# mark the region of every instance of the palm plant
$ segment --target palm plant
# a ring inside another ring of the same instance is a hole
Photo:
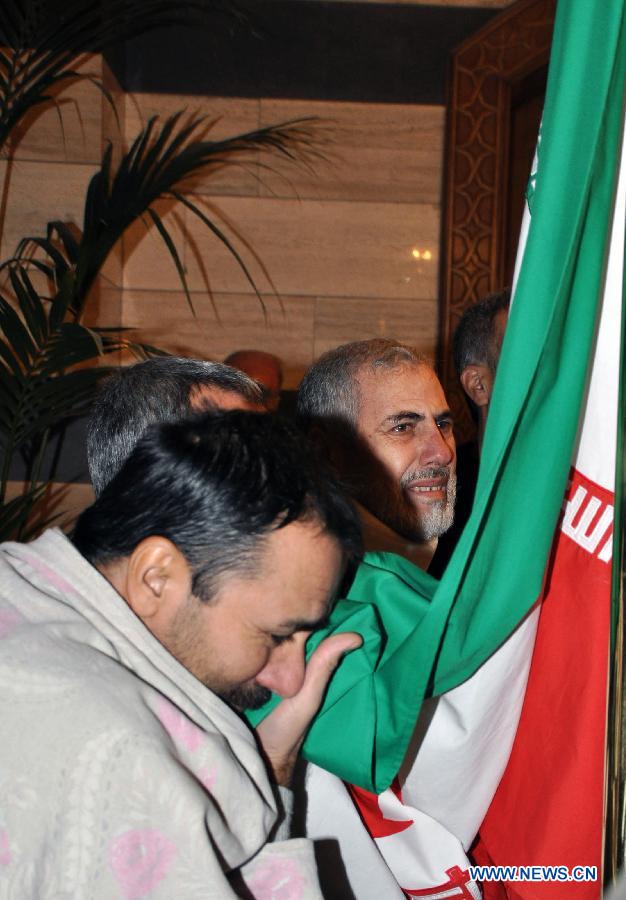
[[[43,0],[2,0],[0,7],[0,71],[0,153],[7,146],[16,127],[34,108],[50,104],[56,91],[79,79],[88,78],[106,94],[106,90],[98,80],[78,72],[76,63],[82,54],[101,52],[121,41],[160,27],[184,24],[208,24],[210,13],[241,16],[229,0],[186,0],[182,3],[175,3],[170,0],[67,0],[54,14]]]
[[[140,356],[161,351],[131,341],[125,330],[89,327],[82,322],[86,304],[103,263],[127,227],[142,216],[154,224],[172,257],[188,299],[191,303],[182,265],[174,243],[154,206],[157,199],[173,198],[190,210],[234,255],[249,282],[255,287],[242,255],[217,224],[184,193],[184,184],[191,176],[255,159],[258,153],[279,153],[295,162],[317,152],[311,124],[308,120],[289,122],[218,141],[209,140],[211,123],[199,117],[184,121],[181,112],[161,123],[152,118],[114,167],[110,147],[105,151],[100,169],[91,179],[86,196],[82,229],[78,232],[59,220],[48,224],[45,235],[22,238],[13,256],[0,265],[6,277],[0,293],[0,447],[4,456],[0,472],[0,539],[29,537],[33,531],[33,516],[47,488],[41,482],[42,462],[51,434],[63,422],[86,411],[99,380],[111,367],[95,363],[114,352],[129,350]],[[99,3],[70,3],[68,20],[60,28],[32,22],[39,3],[27,3],[28,10],[13,0],[5,0],[0,17],[0,34],[8,48],[0,52],[0,148],[10,146],[11,131],[31,107],[49,102],[50,90],[78,77],[72,61],[76,59],[75,46],[96,51],[115,39],[167,21],[180,21],[180,12],[173,13],[171,0],[143,0],[139,3],[110,0],[103,16]],[[21,495],[7,502],[7,486],[14,458],[19,454],[27,463],[27,479]],[[190,3],[187,12],[198,13],[206,4]],[[36,49],[25,49],[37,38]],[[226,5],[213,3],[212,8],[225,9]],[[110,24],[116,10],[119,19]]]

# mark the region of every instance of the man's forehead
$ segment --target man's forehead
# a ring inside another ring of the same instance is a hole
[[[231,608],[238,615],[247,610],[254,622],[276,629],[290,628],[307,629],[315,627],[325,619],[333,604],[337,589],[345,568],[344,553],[338,538],[330,534],[316,521],[298,519],[281,528],[275,529],[264,538],[261,550],[252,573],[230,570],[222,575],[217,597],[228,596]]]
[[[404,364],[392,367],[363,367],[358,374],[359,390],[359,419],[374,417],[378,418],[395,415],[404,412],[439,414],[447,411],[448,407],[443,389],[435,373],[426,363]]]

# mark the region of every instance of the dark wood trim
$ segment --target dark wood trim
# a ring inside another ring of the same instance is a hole
[[[511,110],[513,99],[519,86],[535,72],[545,68],[548,62],[556,4],[555,0],[519,0],[458,47],[452,56],[444,172],[444,204],[442,212],[442,248],[439,359],[442,381],[462,439],[467,439],[473,432],[473,425],[452,363],[451,338],[464,310],[486,294],[503,287],[506,247],[505,231]]]

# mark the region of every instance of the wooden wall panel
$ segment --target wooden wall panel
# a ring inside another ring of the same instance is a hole
[[[509,164],[509,148],[512,94],[515,86],[548,63],[556,0],[521,0],[461,45],[453,56],[452,85],[446,155],[446,191],[440,320],[440,351],[443,381],[460,434],[466,439],[473,431],[473,424],[453,366],[451,348],[453,333],[465,309],[491,291],[502,290],[506,257],[504,216]]]

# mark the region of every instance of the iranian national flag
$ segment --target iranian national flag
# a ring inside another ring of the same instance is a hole
[[[475,857],[477,862],[517,866],[595,866],[601,879],[602,865],[604,802],[604,767],[609,655],[616,433],[625,209],[622,183],[613,247],[584,418],[548,570],[525,700],[509,763],[480,831]],[[549,882],[506,882],[484,883],[484,898],[600,898],[600,880],[577,883]]]
[[[535,187],[550,176],[546,162],[550,151],[557,166],[560,154],[567,179],[582,179],[583,191],[565,186],[564,199],[580,193],[564,243],[553,241],[524,256],[516,304],[525,302],[522,286],[532,289],[528,276],[541,279],[543,267],[558,273],[561,266],[567,304],[599,302],[599,320],[594,339],[589,379],[568,484],[546,574],[544,594],[524,705],[510,761],[482,826],[475,854],[480,862],[517,866],[596,866],[599,880],[580,882],[502,880],[483,884],[485,898],[535,899],[567,897],[592,900],[601,896],[608,674],[610,655],[612,551],[624,273],[626,162],[623,143],[624,65],[624,3],[560,3],[561,31],[553,56],[551,77],[564,97],[555,99],[552,119],[545,118],[529,195],[529,241],[536,227],[547,237],[551,221],[564,214],[563,206],[535,206]]]
[[[464,855],[486,811],[475,853],[477,862],[516,867],[597,867],[597,879],[563,882],[564,872],[524,871],[521,876],[559,880],[517,881],[514,876],[482,883],[485,898],[597,898],[601,896],[605,749],[610,628],[611,567],[625,227],[625,167],[620,175],[624,113],[626,48],[624,0],[559,0],[543,122],[529,190],[529,207],[518,261],[519,275],[490,411],[473,515],[433,600],[433,607],[450,604],[450,615],[434,669],[435,716],[391,789],[379,796],[356,790],[361,813],[380,850],[408,897],[476,897]],[[542,601],[494,654],[495,634],[509,634],[535,601]],[[517,735],[513,740],[527,676],[528,684]]]
[[[479,889],[469,876],[467,851],[480,828],[477,860],[512,866],[596,866],[601,873],[613,500],[623,280],[624,176],[621,172],[626,74],[626,18],[623,0],[558,0],[545,106],[529,200],[531,214],[489,414],[472,514],[440,584],[393,554],[366,554],[346,600],[338,603],[330,626],[363,633],[364,648],[349,655],[338,670],[302,750],[306,758],[362,790],[357,791],[362,817],[399,886],[411,897],[477,898]],[[365,881],[358,900],[391,896],[390,889],[375,880],[373,861],[382,861],[366,838],[351,862],[352,806],[336,800],[341,781],[311,787],[310,802],[322,807],[320,838],[339,836],[344,862]],[[517,881],[483,883],[486,897],[595,899],[601,895],[601,882]],[[428,707],[414,734],[416,715],[428,693]]]

